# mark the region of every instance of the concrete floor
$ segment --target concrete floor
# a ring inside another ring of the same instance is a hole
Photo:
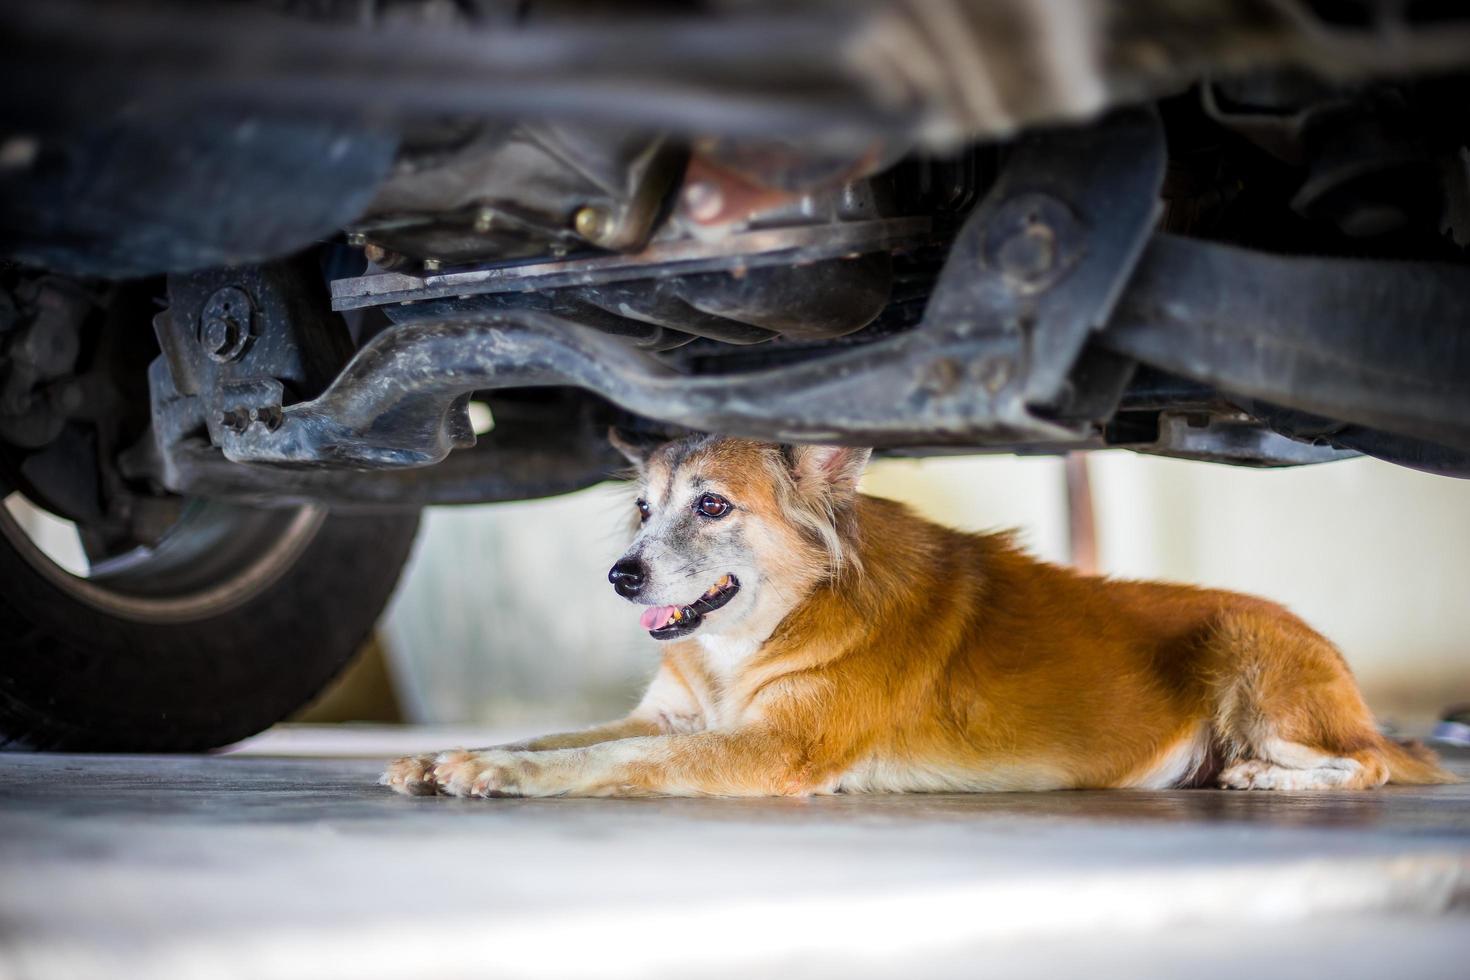
[[[1286,795],[1203,791],[826,798],[807,800],[477,801],[399,798],[373,784],[383,754],[495,740],[500,734],[336,729],[276,731],[238,752],[209,758],[0,755],[0,978],[548,977],[1070,977],[1470,977],[1470,785],[1356,794]],[[1470,753],[1451,760],[1470,776]]]

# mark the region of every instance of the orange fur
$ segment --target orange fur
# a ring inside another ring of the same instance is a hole
[[[699,633],[670,644],[646,701],[626,721],[587,733],[460,755],[399,761],[384,780],[404,792],[441,791],[490,795],[801,794],[843,791],[996,790],[1221,785],[1243,788],[1362,789],[1384,784],[1453,782],[1427,750],[1402,747],[1380,736],[1345,662],[1332,644],[1282,607],[1259,598],[1184,586],[1091,578],[1026,556],[1007,536],[960,533],[923,520],[901,504],[855,494],[850,488],[804,485],[799,451],[791,481],[778,475],[792,461],[774,447],[727,438],[709,443],[681,460],[739,504],[771,584],[796,596],[794,608],[735,665],[722,667]],[[841,543],[841,564],[810,527],[809,514],[792,521],[793,494],[808,494],[801,506],[826,514]],[[669,477],[657,453],[648,463],[649,480]]]

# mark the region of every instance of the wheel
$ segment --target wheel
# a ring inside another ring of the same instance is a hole
[[[40,548],[19,520],[27,506],[19,493],[11,493],[0,510],[0,745],[9,750],[121,751],[200,751],[236,741],[288,716],[317,693],[361,646],[386,603],[413,543],[418,514],[332,515],[318,508],[259,510],[197,500],[183,501],[171,526],[150,545],[95,561],[84,574],[70,573]]]

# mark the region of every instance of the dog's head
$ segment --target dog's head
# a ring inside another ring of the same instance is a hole
[[[813,586],[853,559],[844,552],[857,483],[870,450],[831,446],[782,446],[726,437],[692,437],[644,450],[613,433],[612,440],[638,471],[637,537],[608,574],[618,594],[645,607],[640,623],[657,639],[671,639],[695,633],[735,635],[760,623],[773,627]]]

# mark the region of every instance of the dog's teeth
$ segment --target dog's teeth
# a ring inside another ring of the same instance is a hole
[[[683,616],[682,610],[675,608],[670,615],[670,622],[678,622],[682,620]]]
[[[718,595],[721,587],[718,584],[710,588],[705,594],[706,597],[714,597]]]
[[[732,583],[730,575],[726,574],[719,581],[716,585],[716,589],[722,589],[730,587]]]

